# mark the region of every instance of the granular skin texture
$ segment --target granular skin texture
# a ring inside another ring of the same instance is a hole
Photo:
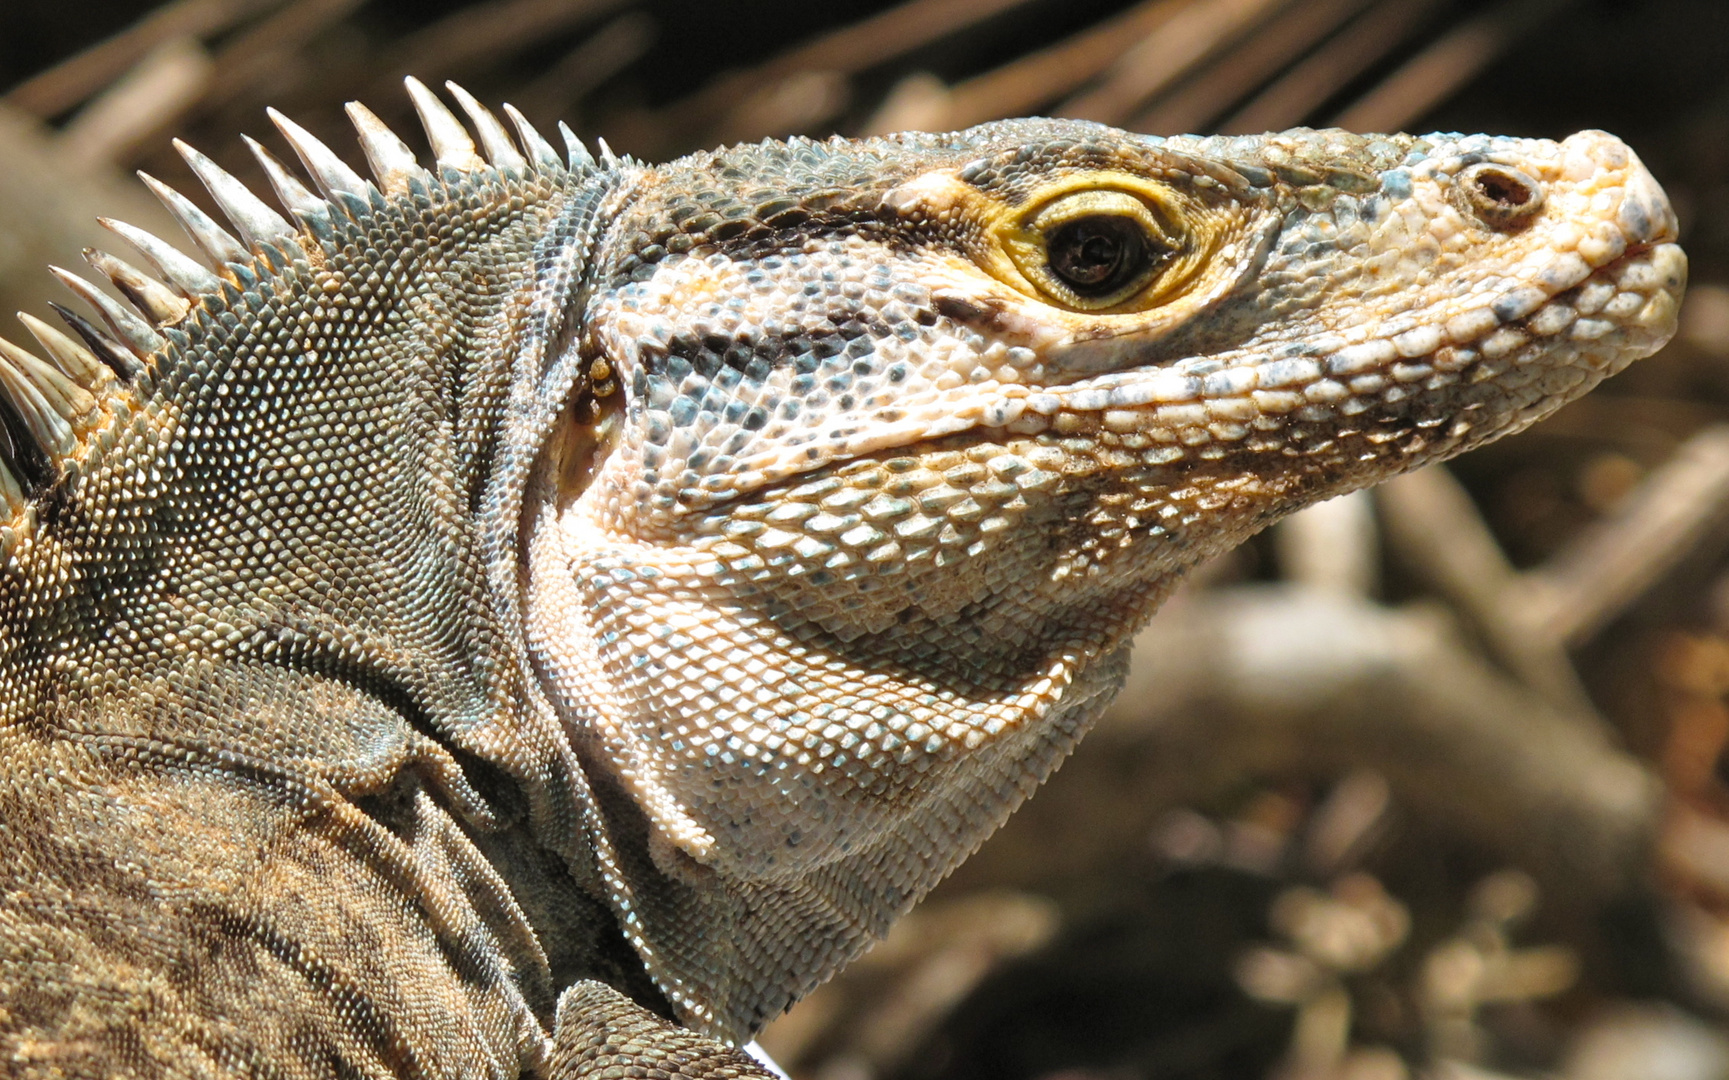
[[[282,126],[318,191],[276,168],[285,214],[203,172],[234,232],[180,207],[197,258],[138,241],[166,286],[93,259],[128,299],[26,354],[0,347],[0,550],[0,1074],[22,1077],[762,1077],[761,1066],[732,1048],[860,952],[972,850],[1060,763],[1120,685],[1129,641],[1188,569],[1294,510],[1528,426],[1669,339],[1686,274],[1668,201],[1632,153],[1614,137],[1369,136],[1303,130],[1259,137],[1155,138],[1072,121],[1008,121],[953,134],[745,145],[657,166],[551,147],[470,108],[481,149],[415,84],[439,164],[423,169],[377,122],[356,117],[375,178],[360,179],[291,123]]]

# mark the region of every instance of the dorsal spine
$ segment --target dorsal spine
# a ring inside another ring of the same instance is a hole
[[[138,378],[185,337],[173,329],[198,308],[222,306],[295,248],[316,245],[329,231],[332,216],[429,187],[435,180],[402,139],[357,101],[347,109],[374,177],[362,177],[304,128],[271,109],[268,114],[310,177],[317,194],[258,142],[247,139],[287,217],[202,153],[176,140],[176,147],[227,219],[226,227],[171,187],[143,173],[138,174],[186,232],[198,256],[125,222],[101,218],[101,223],[135,249],[156,276],[103,250],[85,249],[84,259],[126,299],[124,304],[81,276],[55,266],[50,271],[93,310],[96,322],[57,304],[51,306],[71,330],[71,336],[24,312],[18,315],[43,355],[0,337],[0,543],[0,555],[8,556],[34,520],[34,503],[86,454],[93,438],[129,405]],[[504,107],[517,133],[515,142],[504,124],[459,85],[447,83],[480,140],[424,85],[412,77],[405,81],[440,171],[518,177],[538,172],[588,173],[619,161],[603,147],[602,164],[561,124],[568,151],[563,160],[517,109]]]

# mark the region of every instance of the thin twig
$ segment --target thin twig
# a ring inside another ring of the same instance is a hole
[[[1174,84],[1183,75],[1227,43],[1272,14],[1291,0],[1214,0],[1210,3],[1193,5],[1141,41],[1121,57],[1099,85],[1064,102],[1056,111],[1061,115],[1121,124],[1148,100]]]
[[[99,163],[124,161],[141,140],[173,122],[204,95],[210,84],[215,66],[208,54],[195,39],[185,38],[167,41],[142,59],[132,70],[97,96],[70,120],[59,139],[68,160],[88,167]]]
[[[1710,544],[1722,545],[1729,522],[1729,426],[1718,425],[1695,434],[1667,463],[1647,477],[1610,517],[1587,530],[1542,567],[1522,574],[1512,570],[1463,489],[1442,469],[1421,470],[1379,488],[1379,498],[1391,542],[1477,625],[1498,657],[1528,683],[1564,705],[1581,695],[1565,650],[1584,643],[1637,600],[1675,566]]]
[[[1149,37],[1180,13],[1196,5],[1197,0],[1143,0],[1139,4],[1047,48],[1023,55],[993,70],[955,84],[951,89],[946,126],[959,128],[992,119],[1039,112],[1064,95],[1076,91],[1116,62],[1135,42]]]
[[[414,75],[423,79],[442,79],[463,73],[478,64],[495,62],[519,50],[606,15],[625,5],[629,0],[496,0],[466,7],[406,37],[392,49],[384,64],[386,71],[379,84],[393,93],[404,75]]]
[[[368,0],[292,0],[284,8],[240,35],[216,52],[218,68],[211,95],[220,100],[241,89],[255,86],[271,68],[267,61],[298,49],[363,6]]]
[[[1560,642],[1534,633],[1519,574],[1511,566],[1465,490],[1444,468],[1428,468],[1397,478],[1376,490],[1391,544],[1474,624],[1492,654],[1529,686],[1571,715],[1596,718],[1595,710]]]
[[[1394,609],[1330,592],[1290,586],[1248,586],[1204,592],[1167,607],[1136,642],[1125,689],[1065,772],[1103,760],[1097,783],[1111,784],[1105,769],[1127,778],[1121,800],[1090,787],[1083,797],[1113,803],[1112,818],[1145,822],[1147,806],[1204,802],[1250,776],[1330,776],[1369,768],[1388,779],[1395,804],[1480,843],[1544,879],[1555,895],[1588,908],[1639,884],[1647,869],[1663,793],[1651,772],[1586,715],[1570,715],[1482,661],[1431,608]],[[1024,837],[1051,814],[1050,865],[1000,879],[1018,885],[1028,874],[1076,872],[1075,861],[1097,851],[1097,838],[1077,836],[1055,789],[1022,810],[1014,828]],[[982,860],[968,875],[989,875]]]
[[[1729,425],[1706,428],[1688,440],[1668,463],[1653,471],[1607,518],[1586,530],[1543,566],[1524,575],[1522,585],[1535,634],[1565,646],[1583,644],[1673,568],[1712,541],[1721,545],[1729,518]]]
[[[44,315],[48,299],[66,300],[66,293],[42,270],[49,262],[62,262],[84,246],[111,246],[115,238],[97,224],[96,215],[107,214],[168,238],[179,234],[171,216],[137,183],[106,163],[88,167],[67,161],[59,140],[32,118],[0,104],[0,236],[7,241],[0,245],[0,312],[9,313],[20,308]],[[0,330],[0,336],[13,337],[13,330]]]
[[[1379,577],[1378,533],[1372,498],[1367,491],[1356,491],[1309,507],[1281,521],[1274,529],[1273,539],[1283,577],[1295,583],[1359,597],[1369,597]]]
[[[653,43],[656,29],[653,19],[641,12],[631,11],[620,15],[587,37],[571,52],[512,95],[514,103],[532,120],[551,122],[560,118],[569,119],[569,111],[587,95],[644,54]]]
[[[795,71],[828,70],[851,75],[931,43],[1027,2],[1027,0],[911,0],[902,4],[819,37],[768,61],[752,72],[768,83]]]
[[[762,117],[774,118],[778,110],[763,105],[778,96],[789,98],[808,91],[813,74],[826,86],[843,82],[853,74],[885,62],[1027,2],[1023,0],[910,0],[886,11],[825,34],[782,53],[753,68],[724,74],[697,92],[654,113],[637,117],[631,127],[642,137],[654,136],[666,145],[655,149],[664,150],[692,140],[709,141],[755,138],[774,133],[761,128]]]
[[[88,100],[166,42],[183,39],[206,39],[277,5],[281,0],[182,0],[163,6],[122,31],[82,51],[14,87],[0,101],[24,113],[44,119],[54,117]]]
[[[950,121],[952,98],[949,88],[932,73],[920,71],[905,76],[895,84],[855,134],[865,136],[878,135],[907,130],[943,130],[959,126]]]
[[[1440,0],[1384,0],[1351,22],[1343,31],[1261,91],[1247,105],[1217,126],[1225,134],[1246,134],[1287,129],[1307,119],[1330,98],[1407,38]]]
[[[1164,133],[1202,130],[1272,74],[1279,71],[1361,11],[1370,0],[1304,0],[1270,20],[1221,60],[1179,86],[1129,123],[1131,130]]]
[[[1567,7],[1573,0],[1506,0],[1490,12],[1464,24],[1435,41],[1335,119],[1335,125],[1357,131],[1401,131],[1456,92],[1529,30]]]
[[[135,148],[141,152],[165,145],[170,134],[197,118],[243,101],[252,102],[252,92],[278,77],[284,63],[307,43],[360,8],[368,0],[292,0],[270,15],[228,41],[214,54],[214,63],[203,80],[200,93],[169,102],[165,97],[147,123],[141,119],[124,145],[114,147],[115,160],[136,163],[124,155]]]

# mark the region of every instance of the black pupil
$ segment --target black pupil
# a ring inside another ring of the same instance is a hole
[[[1053,231],[1046,241],[1048,264],[1052,274],[1083,296],[1102,296],[1123,288],[1147,268],[1150,256],[1148,237],[1139,223],[1121,216],[1097,215],[1066,222]]]

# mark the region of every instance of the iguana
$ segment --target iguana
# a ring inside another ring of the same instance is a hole
[[[954,134],[757,143],[650,166],[566,139],[562,154],[510,109],[515,133],[454,85],[468,125],[413,80],[408,85],[437,162],[430,169],[364,107],[351,106],[370,180],[289,120],[272,114],[312,186],[254,142],[280,211],[189,147],[181,150],[229,224],[146,177],[189,234],[195,255],[113,222],[157,276],[98,251],[85,254],[129,304],[59,270],[95,318],[61,310],[68,333],[25,315],[40,352],[0,344],[0,847],[0,1061],[11,1076],[762,1076],[736,1045],[859,952],[974,848],[1059,764],[1120,683],[1128,641],[1188,569],[1290,511],[1521,429],[1670,337],[1686,270],[1669,204],[1635,156],[1614,137],[1366,136],[1308,129],[1257,137],[1149,137],[1062,119],[997,122]]]

